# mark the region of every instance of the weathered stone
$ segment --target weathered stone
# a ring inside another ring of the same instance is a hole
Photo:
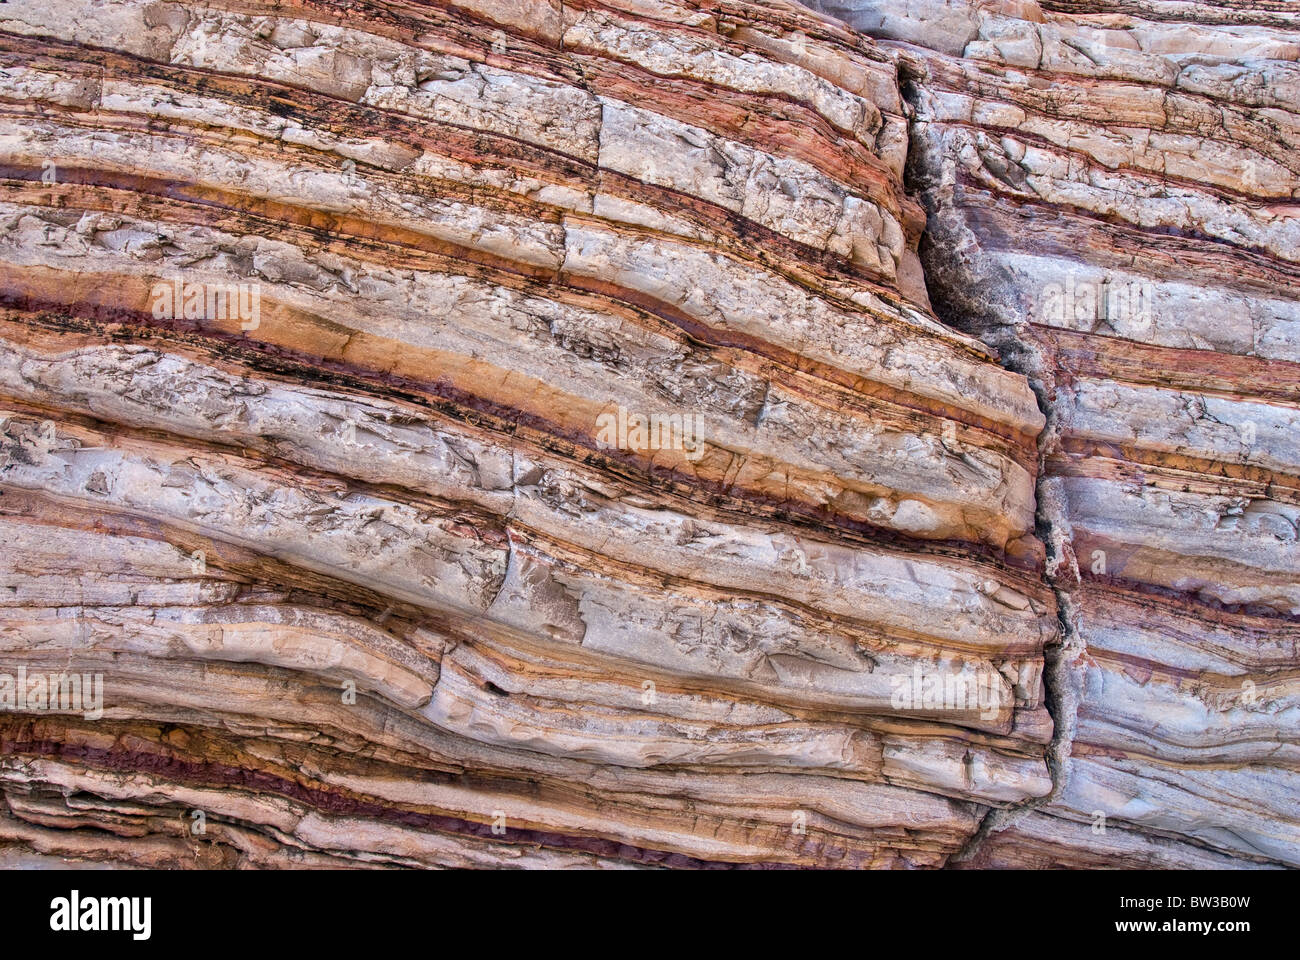
[[[1185,4],[1190,20],[1133,1],[1104,16],[1044,2],[825,4],[862,32],[785,0],[374,6],[364,18],[327,2],[10,1],[0,11],[0,766],[0,863],[31,867],[53,859],[160,867],[427,866],[495,867],[1293,865],[1300,860],[1295,754],[1300,500],[1296,27],[1287,13]],[[1116,309],[1079,306],[1105,282]]]

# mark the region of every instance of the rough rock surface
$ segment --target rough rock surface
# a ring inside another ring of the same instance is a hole
[[[994,815],[967,863],[980,866],[1120,865],[1209,866],[1300,862],[1300,536],[1300,10],[1285,3],[1091,2],[905,3],[834,0],[820,5],[877,37],[897,56],[912,123],[907,184],[930,214],[922,256],[939,316],[997,348],[1008,367],[1028,374],[1048,416],[1038,493],[1039,524],[1065,628],[1059,666],[1049,677],[1063,749],[1050,801]]]
[[[459,0],[455,2],[9,0],[0,12],[0,845],[7,863],[58,859],[160,866],[1274,866],[1299,864],[1300,362],[1297,16],[1278,3],[826,3],[845,24],[783,0]],[[103,684],[100,705],[69,699],[72,675]]]

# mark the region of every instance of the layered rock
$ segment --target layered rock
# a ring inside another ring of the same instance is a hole
[[[849,0],[822,5],[881,38],[898,56],[913,114],[910,179],[930,214],[924,267],[941,316],[999,346],[1009,365],[1030,375],[1048,413],[1039,507],[1051,575],[1068,622],[1066,651],[1056,680],[1068,753],[1050,802],[1014,816],[997,815],[970,863],[978,865],[1220,865],[1300,862],[1300,783],[1296,766],[1300,713],[1296,644],[1300,631],[1300,158],[1300,15],[1282,3],[1080,3],[890,4]]]
[[[11,859],[205,866],[614,866],[1277,865],[1297,860],[1293,736],[1298,611],[1295,293],[1294,31],[1284,11],[1177,4],[1094,10],[1076,4],[832,9],[876,39],[791,3],[670,2],[188,3],[13,0],[0,13],[0,394],[0,674],[102,684],[101,704],[0,696],[0,840]],[[1103,279],[1129,299],[1093,317],[1077,301]],[[1249,317],[1229,327],[1189,312],[1202,304]],[[1116,53],[1069,60],[1101,34]]]
[[[902,186],[908,131],[894,60],[867,40],[793,5],[554,4],[76,3],[10,3],[0,14],[4,98],[3,286],[5,611],[0,636],[10,673],[103,675],[103,716],[28,709],[3,716],[4,839],[34,854],[150,864],[645,865],[940,866],[971,839],[988,809],[1046,795],[1051,724],[1040,689],[1044,651],[1059,629],[1035,526],[1036,437],[1045,422],[1027,382],[978,339],[939,322],[930,308],[916,252],[925,216]]]

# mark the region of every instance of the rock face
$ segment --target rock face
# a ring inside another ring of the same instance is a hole
[[[908,184],[930,213],[922,257],[939,316],[996,347],[1008,366],[1029,376],[1051,422],[1042,440],[1038,526],[1066,628],[1056,691],[1058,732],[1069,742],[1050,802],[1028,812],[999,813],[969,863],[984,866],[1300,863],[1300,710],[1297,647],[1300,631],[1300,118],[1300,12],[1274,3],[906,3],[848,1],[822,6],[881,39],[897,58],[912,121]]]
[[[1300,620],[1300,158],[1300,31],[1283,3],[825,3],[826,16],[788,2],[465,0],[453,4],[112,0],[11,0],[0,12],[0,578],[0,850],[15,863],[60,859],[165,866],[1272,866],[1300,864],[1300,786],[1296,775]]]

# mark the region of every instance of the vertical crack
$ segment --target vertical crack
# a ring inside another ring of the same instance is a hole
[[[1065,585],[1078,581],[1078,570],[1070,546],[1071,532],[1063,502],[1046,475],[1045,463],[1058,441],[1059,428],[1053,402],[1056,387],[1053,369],[1024,325],[1000,320],[997,304],[1009,294],[1005,280],[994,272],[982,273],[983,264],[968,254],[979,246],[954,210],[955,172],[947,145],[929,130],[923,65],[909,61],[904,52],[896,50],[900,93],[908,115],[908,157],[904,175],[904,190],[924,207],[928,220],[919,245],[927,292],[938,319],[954,328],[976,336],[997,351],[1002,367],[1025,376],[1046,422],[1038,438],[1038,457],[1035,490],[1035,534],[1044,545],[1046,554],[1042,580],[1056,598],[1059,640],[1044,650],[1043,700],[1053,722],[1053,735],[1044,753],[1052,785],[1048,794],[1002,807],[990,807],[976,830],[948,864],[965,862],[975,857],[987,838],[1014,825],[1035,810],[1059,799],[1068,780],[1081,690],[1073,668],[1085,646],[1077,625],[1078,612]]]

